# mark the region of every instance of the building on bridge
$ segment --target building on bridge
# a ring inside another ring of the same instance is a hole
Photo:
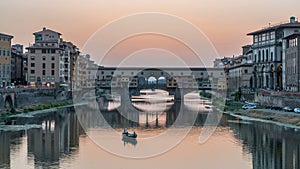
[[[261,88],[281,90],[286,89],[287,85],[286,80],[287,71],[287,66],[285,61],[286,57],[285,49],[286,47],[285,43],[283,43],[285,37],[286,37],[300,31],[300,24],[295,17],[290,17],[290,21],[288,22],[268,26],[268,27],[246,34],[254,37],[252,46],[253,52],[253,64],[254,62],[253,71],[253,84],[255,88]]]
[[[13,36],[5,34],[0,33],[0,87],[2,87],[9,86],[11,83],[11,41],[13,37]]]
[[[139,89],[148,88],[173,89],[178,88],[193,88],[196,90],[200,89],[207,90],[227,90],[227,84],[225,76],[224,69],[222,68],[170,68],[172,67],[164,68],[152,68],[134,67],[123,67],[119,68],[113,67],[106,67],[100,66],[96,75],[96,81],[95,85],[99,88],[117,88],[122,87],[122,82],[128,82],[129,88],[141,88]]]

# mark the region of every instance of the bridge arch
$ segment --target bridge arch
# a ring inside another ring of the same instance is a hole
[[[151,76],[147,79],[148,85],[156,85],[157,83],[157,78],[153,76]]]
[[[10,109],[14,107],[13,102],[13,100],[11,96],[9,95],[7,95],[4,100],[4,106],[5,108],[9,108]]]

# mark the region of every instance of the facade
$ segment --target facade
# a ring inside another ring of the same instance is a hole
[[[286,79],[285,75],[286,70],[285,59],[285,45],[283,42],[284,37],[288,36],[296,32],[300,32],[300,23],[294,18],[296,17],[291,17],[289,22],[279,24],[270,26],[266,28],[247,34],[248,35],[253,36],[253,45],[252,43],[253,56],[252,61],[253,59],[253,84],[255,88],[261,88],[281,90],[286,89]]]
[[[27,55],[28,61],[28,81],[30,85],[35,86],[50,86],[54,87],[63,86],[69,88],[71,84],[71,71],[72,57],[78,53],[76,46],[69,42],[64,42],[61,37],[61,33],[53,31],[44,27],[42,31],[33,33],[35,40],[34,44],[26,48],[28,51]]]
[[[143,68],[123,67],[119,68],[111,67],[106,67],[100,66],[98,69],[96,83],[96,87],[103,88],[117,87],[121,87],[123,79],[127,79],[130,88],[150,88],[154,87],[170,89],[173,88],[195,88],[195,90],[200,89],[225,90],[227,88],[226,83],[225,73],[223,68],[168,68]]]
[[[13,36],[0,33],[0,87],[2,87],[9,86],[11,83],[11,40],[13,37]]]
[[[23,73],[24,69],[23,50],[23,45],[17,44],[13,45],[12,44],[11,53],[11,82],[15,85],[24,84],[25,80],[24,71]]]
[[[299,44],[300,40],[300,33],[298,32],[284,38],[284,41],[286,48],[284,52],[285,52],[286,78],[286,88],[288,91],[299,92],[300,90],[300,65],[300,48]]]

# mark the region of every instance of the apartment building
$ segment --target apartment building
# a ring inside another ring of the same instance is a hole
[[[13,36],[1,33],[0,34],[0,87],[3,87],[11,85],[11,41],[13,37]]]
[[[70,89],[72,78],[71,80],[72,71],[71,67],[77,59],[75,58],[79,53],[76,46],[69,42],[65,42],[61,37],[61,33],[45,28],[41,31],[33,33],[34,37],[34,44],[26,48],[28,51],[27,55],[28,63],[28,81],[30,85],[35,86],[50,86],[55,87],[62,86]]]

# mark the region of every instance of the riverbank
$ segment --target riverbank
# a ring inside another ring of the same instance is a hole
[[[228,112],[228,111],[224,113],[227,114],[228,114],[240,119],[265,122],[270,123],[272,123],[284,126],[295,128],[300,128],[300,114],[293,113],[280,111],[273,110],[267,109],[251,109],[245,110],[240,109],[232,111]]]
[[[0,119],[0,123],[9,124],[11,123],[11,119],[21,116],[25,117],[32,117],[37,114],[54,112],[58,110],[56,109],[63,108],[72,107],[73,105],[73,104],[72,100],[66,100],[62,101],[58,101],[50,103],[44,104],[34,104],[29,106],[25,106],[20,108],[8,110],[2,110],[1,112]]]

